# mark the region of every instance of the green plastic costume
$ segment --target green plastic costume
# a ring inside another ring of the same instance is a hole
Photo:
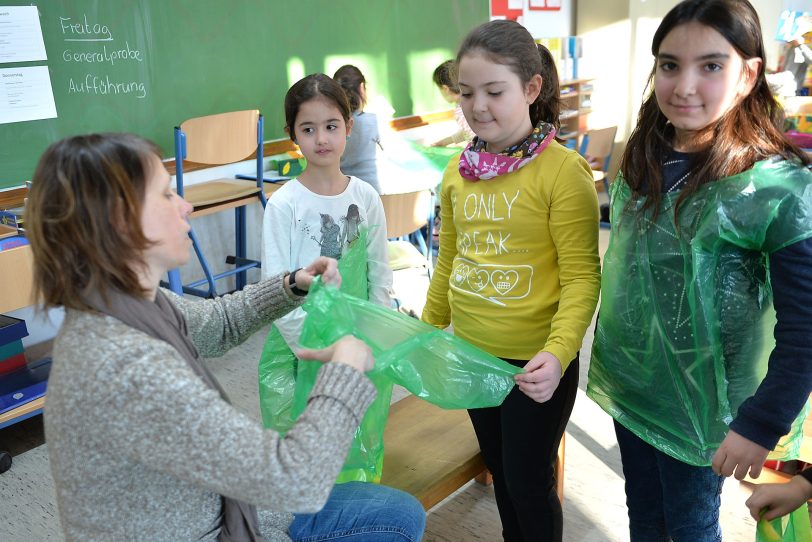
[[[409,316],[348,295],[330,286],[323,286],[317,280],[303,307],[307,315],[300,340],[303,346],[314,348],[326,347],[345,335],[351,334],[362,340],[371,348],[376,360],[374,369],[367,373],[373,383],[394,383],[402,386],[415,395],[444,409],[464,409],[494,407],[500,405],[514,386],[514,376],[524,371],[476,347],[466,341]],[[300,364],[312,367],[313,383],[320,363],[304,361]],[[303,410],[307,397],[297,397],[298,406]]]
[[[803,505],[789,514],[770,521],[761,520],[757,523],[756,538],[756,542],[812,542],[812,531],[807,503]]]
[[[302,346],[320,349],[351,333],[370,346],[376,359],[375,368],[367,374],[377,389],[391,390],[393,384],[399,384],[417,396],[443,408],[476,408],[498,406],[514,386],[513,376],[522,370],[486,353],[460,339],[406,315],[345,294],[334,287],[324,287],[317,280],[310,290],[307,301],[303,307],[307,315],[300,340]],[[358,480],[379,482],[383,472],[384,447],[383,434],[387,416],[390,396],[386,395],[386,408],[375,408],[375,401],[368,409],[358,429],[338,481]],[[305,408],[321,363],[301,360],[299,365],[291,415],[294,420]]]
[[[274,324],[268,335],[258,368],[260,408],[265,426],[283,433],[287,432],[304,407],[302,403],[297,410],[294,404],[295,396],[307,397],[315,381],[315,374],[303,376],[305,365],[298,360]],[[392,382],[375,382],[377,393],[376,398],[368,409],[358,429],[344,466],[336,482],[359,481],[380,481],[383,458],[383,432],[391,400]],[[338,264],[342,279],[341,290],[349,295],[364,299],[368,299],[367,260],[366,242],[369,231],[362,228],[359,235],[342,256]]]
[[[406,315],[366,301],[366,234],[365,230],[338,262],[342,278],[341,289],[323,286],[318,279],[312,284],[303,308],[307,314],[299,342],[305,347],[324,348],[349,333],[369,344],[376,359],[375,368],[367,374],[376,388],[378,395],[368,409],[358,428],[337,482],[357,481],[380,482],[383,470],[384,446],[383,435],[389,409],[393,384],[399,384],[415,395],[443,408],[452,409],[491,407],[501,404],[514,385],[513,376],[522,370],[477,348],[463,340]],[[284,434],[305,409],[321,363],[296,359],[274,326],[268,336],[259,366],[260,407],[265,425]]]
[[[769,278],[769,254],[812,235],[812,173],[797,164],[777,159],[761,161],[744,173],[704,185],[679,207],[679,228],[674,221],[674,205],[679,194],[663,194],[662,210],[654,221],[649,213],[637,214],[645,199],[633,195],[628,185],[620,177],[611,188],[611,235],[603,270],[600,308],[590,367],[587,394],[620,423],[657,449],[691,465],[708,466],[743,401],[753,395],[766,374],[768,357],[774,346],[772,331],[776,321]],[[802,436],[798,419],[791,434],[781,442],[784,457],[796,455]]]

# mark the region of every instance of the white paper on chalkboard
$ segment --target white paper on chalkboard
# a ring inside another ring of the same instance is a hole
[[[6,68],[0,69],[0,124],[37,120],[57,117],[57,113],[49,73],[47,66],[36,66],[34,67]]]
[[[0,63],[38,61],[47,60],[37,6],[0,6]]]

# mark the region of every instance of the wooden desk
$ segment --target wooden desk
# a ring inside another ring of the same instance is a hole
[[[45,397],[43,396],[23,404],[15,408],[0,414],[0,429],[31,417],[41,413],[45,404]]]
[[[384,434],[385,455],[383,469],[382,484],[400,489],[413,495],[420,500],[426,511],[486,469],[480,454],[478,443],[466,410],[444,410],[414,396],[408,396],[392,405]]]

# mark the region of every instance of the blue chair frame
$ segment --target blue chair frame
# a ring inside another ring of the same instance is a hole
[[[236,289],[240,290],[246,285],[246,270],[262,267],[260,261],[246,259],[247,234],[246,219],[246,207],[252,200],[248,200],[235,207],[235,256],[226,257],[226,263],[235,264],[234,268],[218,273],[213,273],[201,249],[196,235],[192,228],[189,233],[193,247],[205,277],[187,284],[182,283],[178,269],[170,270],[168,274],[168,285],[171,290],[179,294],[186,293],[202,297],[217,297],[216,281],[236,274]],[[177,192],[182,198],[184,194],[183,177],[184,173],[183,162],[187,157],[186,134],[180,127],[175,127],[174,132],[176,175],[176,184]],[[263,188],[263,141],[264,121],[263,116],[259,115],[257,123],[256,170],[257,197],[264,208],[267,202]],[[207,289],[200,289],[201,285],[207,285]]]

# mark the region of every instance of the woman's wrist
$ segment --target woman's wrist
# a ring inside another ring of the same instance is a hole
[[[335,363],[345,365],[350,367],[362,373],[366,373],[368,369],[366,363],[362,360],[358,360],[343,358],[341,359],[334,359],[329,363]]]
[[[286,284],[291,293],[299,297],[303,297],[307,295],[307,290],[298,287],[296,279],[297,272],[301,272],[302,268],[298,268],[287,275],[287,279]]]

